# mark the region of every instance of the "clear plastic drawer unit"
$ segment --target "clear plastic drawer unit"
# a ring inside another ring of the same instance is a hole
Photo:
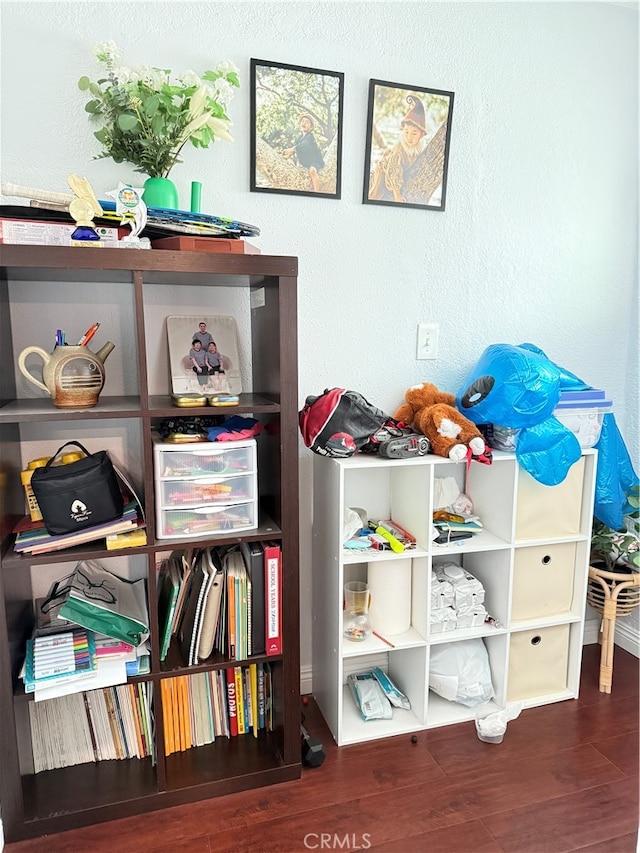
[[[230,442],[200,442],[187,445],[154,441],[154,465],[157,539],[207,536],[255,528],[258,523],[258,502],[256,444],[255,439]]]

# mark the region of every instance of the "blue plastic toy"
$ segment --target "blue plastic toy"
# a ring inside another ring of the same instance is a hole
[[[529,342],[520,345],[494,344],[486,349],[456,398],[456,405],[467,418],[476,424],[490,423],[519,430],[516,439],[516,454],[519,464],[536,480],[546,485],[557,485],[565,479],[569,469],[581,456],[580,444],[574,434],[552,415],[559,401],[561,392],[567,390],[584,390],[590,387],[576,376],[550,361],[542,350]]]

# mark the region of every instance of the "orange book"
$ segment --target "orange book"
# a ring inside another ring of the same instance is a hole
[[[173,718],[171,700],[169,679],[164,679],[160,680],[163,717],[163,726],[165,750],[165,754],[169,755],[174,752],[173,737]]]
[[[180,751],[180,721],[178,701],[178,697],[177,678],[170,678],[171,703],[172,707],[173,725],[174,751]]]

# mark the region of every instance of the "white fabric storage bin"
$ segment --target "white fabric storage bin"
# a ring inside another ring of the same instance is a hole
[[[576,547],[575,543],[563,543],[515,549],[514,572],[511,621],[516,621],[560,614],[571,610],[573,599]]]
[[[524,700],[562,691],[567,688],[567,679],[570,625],[559,625],[537,629],[511,633],[507,690],[507,701]]]
[[[519,469],[516,513],[516,540],[549,538],[573,535],[579,532],[581,515],[582,495],[585,461],[583,457],[571,466],[564,481],[556,486],[547,486],[540,483],[523,470]]]

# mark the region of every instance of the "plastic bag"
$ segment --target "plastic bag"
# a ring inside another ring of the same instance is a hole
[[[471,707],[487,703],[494,695],[488,656],[485,645],[481,638],[467,640],[433,646],[430,653],[429,687],[444,698]]]
[[[638,476],[634,470],[630,456],[612,413],[605,413],[599,440],[595,446],[598,451],[598,457],[596,477],[594,514],[597,519],[613,530],[622,530],[625,515],[636,510],[627,500],[634,487],[638,485]]]

